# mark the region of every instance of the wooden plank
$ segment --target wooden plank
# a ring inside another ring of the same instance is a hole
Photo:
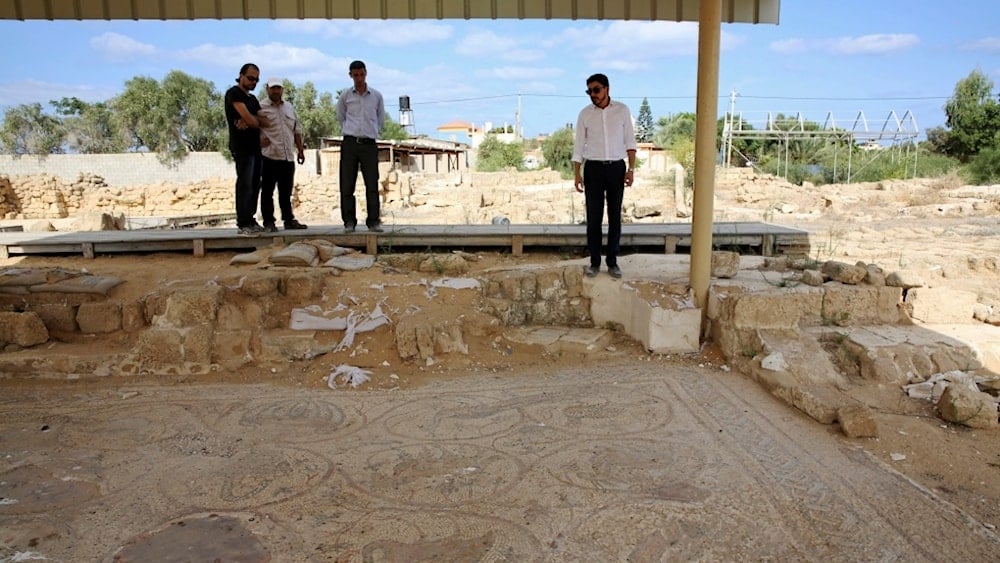
[[[195,239],[193,242],[193,253],[195,257],[201,258],[205,256],[205,243],[204,239]]]
[[[524,239],[524,235],[512,235],[512,254],[515,256],[523,256]]]
[[[5,245],[0,245],[0,259],[4,260],[8,259],[10,255],[9,256],[8,247]]]
[[[90,242],[86,242],[82,244],[83,257],[90,259],[95,258],[94,243]]]
[[[378,253],[378,235],[372,234],[365,236],[366,242],[366,254],[376,256]]]
[[[761,255],[767,257],[774,256],[775,252],[775,236],[766,234],[761,237]]]

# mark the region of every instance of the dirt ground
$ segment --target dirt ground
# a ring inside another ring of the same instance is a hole
[[[716,204],[717,221],[760,220],[810,230],[813,258],[877,263],[887,271],[904,269],[919,273],[928,283],[976,292],[981,303],[1000,308],[1000,185],[984,189],[919,182],[797,188],[773,183],[746,190],[720,192]],[[207,383],[261,383],[326,391],[325,375],[345,360],[373,370],[372,380],[353,391],[361,393],[371,389],[418,388],[436,380],[494,373],[528,377],[557,374],[575,369],[610,370],[620,367],[637,369],[653,360],[725,370],[726,359],[708,343],[698,355],[653,358],[637,343],[621,335],[597,357],[547,357],[534,351],[510,348],[499,339],[500,329],[483,317],[474,324],[480,328],[465,336],[471,350],[488,350],[486,354],[454,355],[431,364],[399,361],[390,328],[359,335],[353,350],[325,355],[296,366],[263,365],[232,372],[157,379],[154,383],[184,385]],[[906,397],[898,387],[859,384],[853,394],[875,411],[881,432],[877,439],[842,440],[858,444],[922,486],[974,516],[992,530],[1000,525],[1000,430],[974,430],[943,422],[935,416],[932,406]],[[0,266],[53,266],[81,269],[126,280],[111,296],[125,298],[143,295],[159,285],[181,280],[206,280],[258,267],[230,265],[231,252],[212,252],[202,259],[180,254],[98,256],[93,261],[79,257],[16,257],[0,262]],[[337,288],[370,305],[386,298],[391,307],[405,307],[414,286],[429,274],[376,267],[364,272],[344,272],[336,281]],[[479,253],[470,276],[491,268],[531,264],[550,264],[578,256],[527,253],[520,257],[494,253]],[[118,379],[65,381],[3,379],[2,386],[114,387],[137,383]],[[434,304],[434,313],[444,318],[459,314],[475,315],[471,292],[458,293]],[[92,349],[94,341],[58,345],[58,353],[67,354]],[[110,347],[129,346],[124,337],[103,344]],[[796,413],[802,425],[818,424]],[[826,430],[839,436],[836,426]]]

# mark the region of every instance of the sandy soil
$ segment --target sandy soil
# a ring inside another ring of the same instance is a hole
[[[804,188],[767,184],[748,191],[721,191],[715,207],[719,220],[761,220],[810,230],[814,259],[876,262],[888,271],[906,269],[920,273],[929,284],[975,291],[982,303],[1000,307],[1000,186],[964,194],[922,182],[893,184]],[[1000,526],[1000,430],[973,430],[939,421],[930,404],[907,398],[899,388],[859,384],[854,394],[877,413],[881,437],[869,440],[853,440],[906,475],[990,526]],[[392,368],[377,370],[372,380],[357,390],[420,387],[434,380],[478,374],[501,373],[528,377],[561,373],[567,370],[633,368],[649,363],[651,357],[636,343],[622,336],[596,358],[540,357],[534,350],[519,350],[497,345],[498,330],[483,322],[480,330],[467,336],[471,349],[491,351],[483,355],[443,359],[430,366],[419,362],[400,363],[388,329],[360,335],[350,360],[376,366],[388,357]],[[119,276],[127,281],[113,295],[125,298],[145,294],[160,284],[181,279],[209,279],[255,267],[229,265],[232,253],[216,252],[200,259],[180,254],[98,256],[94,261],[78,257],[17,257],[1,262],[0,266],[55,266],[85,269],[97,274]],[[328,354],[300,366],[257,366],[235,372],[160,379],[165,384],[254,383],[321,389],[326,387],[323,377],[346,358],[345,353]],[[335,283],[361,301],[373,303],[387,296],[399,307],[414,296],[405,294],[405,285],[427,275],[377,267],[365,272],[345,272]],[[502,266],[558,262],[567,256],[529,253],[521,257],[480,253],[474,272]],[[721,369],[727,362],[709,343],[698,355],[667,358],[678,363]],[[457,294],[435,309],[442,318],[472,312],[471,295]],[[76,387],[122,386],[129,383],[118,379],[71,382]],[[67,382],[3,380],[3,386],[65,386]],[[93,341],[59,345],[58,353],[70,354],[92,348]],[[104,343],[110,347],[129,346],[122,338]],[[817,424],[794,412],[803,425]],[[892,454],[902,454],[906,459],[892,461]],[[837,427],[828,427],[829,433],[840,435]]]

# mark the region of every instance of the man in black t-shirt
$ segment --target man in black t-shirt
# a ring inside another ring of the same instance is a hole
[[[225,111],[229,133],[229,147],[235,162],[237,178],[235,188],[235,201],[238,235],[252,235],[260,233],[263,229],[254,218],[260,193],[262,160],[259,130],[264,119],[257,116],[260,106],[258,99],[251,94],[259,80],[260,70],[253,62],[242,65],[236,84],[225,93]]]

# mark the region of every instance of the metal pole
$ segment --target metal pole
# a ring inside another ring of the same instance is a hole
[[[692,235],[690,281],[697,306],[702,309],[703,319],[706,312],[707,298],[710,281],[713,226],[715,173],[719,70],[722,0],[700,0],[699,23],[695,156],[695,179],[692,221]]]

